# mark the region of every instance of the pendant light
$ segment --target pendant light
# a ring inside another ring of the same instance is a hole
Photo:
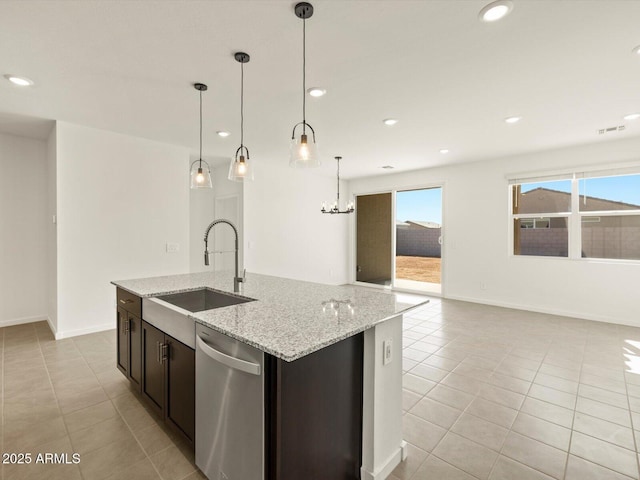
[[[346,206],[345,210],[340,210],[340,194],[339,192],[340,188],[339,163],[342,158],[343,157],[337,156],[335,158],[337,162],[337,194],[336,201],[332,203],[329,209],[326,208],[326,203],[322,203],[321,213],[330,214],[349,214],[354,212],[355,210],[353,202],[348,202]]]
[[[289,165],[294,168],[318,167],[320,163],[314,129],[306,121],[306,19],[310,18],[313,14],[313,6],[309,3],[305,2],[297,3],[294,9],[296,16],[303,20],[303,73],[302,77],[303,109],[303,120],[294,126],[291,141],[290,160]],[[300,135],[296,138],[296,130],[300,125],[302,126]],[[307,127],[311,131],[311,136],[307,135]]]
[[[243,143],[243,135],[244,115],[243,111],[244,101],[244,64],[250,62],[250,57],[247,53],[241,52],[237,52],[234,56],[235,60],[241,64],[241,84],[240,107],[240,116],[241,120],[240,133],[240,147],[236,150],[235,157],[231,159],[228,175],[229,180],[240,182],[253,180],[253,170],[249,162],[249,150]]]
[[[208,188],[212,188],[211,172],[208,163],[202,159],[202,92],[207,90],[207,85],[200,83],[195,83],[194,88],[199,91],[200,95],[200,151],[199,160],[194,161],[191,165],[190,170],[190,185],[191,189]]]

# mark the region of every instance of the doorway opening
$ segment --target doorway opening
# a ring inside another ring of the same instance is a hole
[[[396,192],[395,211],[395,262],[393,286],[396,288],[430,293],[441,294],[442,250],[442,186],[429,188],[417,189]]]

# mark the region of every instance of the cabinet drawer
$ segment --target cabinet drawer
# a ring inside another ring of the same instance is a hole
[[[141,306],[141,298],[131,293],[117,287],[117,305],[138,317],[142,317]]]

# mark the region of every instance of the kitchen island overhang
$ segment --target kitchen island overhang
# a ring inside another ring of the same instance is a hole
[[[189,315],[195,322],[256,348],[269,355],[271,365],[280,362],[282,372],[296,370],[286,363],[313,364],[313,357],[321,358],[323,349],[329,351],[360,343],[361,367],[361,419],[360,472],[349,478],[377,479],[386,477],[404,456],[404,443],[402,439],[402,315],[428,302],[428,298],[357,286],[333,286],[250,273],[241,295],[257,300],[237,305],[198,312]],[[155,297],[205,288],[229,292],[233,284],[233,272],[208,272],[112,282],[118,287],[141,297]],[[288,478],[274,472],[265,472],[264,478]],[[351,337],[358,337],[340,347],[336,345]],[[384,346],[392,357],[385,360]],[[296,362],[307,357],[305,362]]]

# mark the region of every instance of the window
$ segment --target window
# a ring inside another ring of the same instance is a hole
[[[514,228],[514,255],[522,255],[553,256],[567,257],[569,249],[568,220],[571,209],[571,194],[572,184],[570,179],[562,180],[521,183],[513,185],[513,197],[512,212]]]
[[[613,171],[582,173],[554,177],[520,180],[511,180],[511,213],[513,229],[513,255],[525,255],[586,258],[640,260],[640,175],[637,170],[630,174]]]
[[[581,256],[587,258],[624,259],[631,259],[640,260],[640,175],[620,175],[582,178],[578,180],[579,204],[579,209],[581,217]],[[597,212],[597,216],[593,216],[593,212]]]

